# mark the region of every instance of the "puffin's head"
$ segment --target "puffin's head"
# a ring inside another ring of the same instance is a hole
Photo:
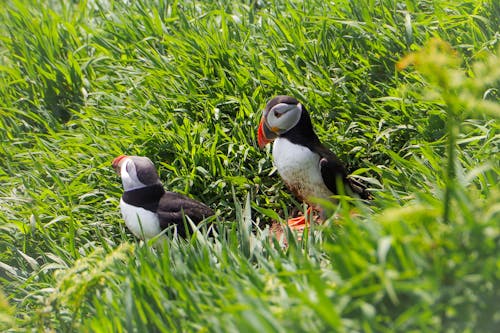
[[[120,155],[113,160],[112,165],[116,172],[121,176],[123,187],[125,191],[141,188],[156,184],[161,184],[158,174],[154,165],[149,158],[140,156],[132,156]]]
[[[297,125],[301,117],[303,110],[303,106],[294,97],[279,95],[270,100],[265,107],[258,131],[258,143],[261,149],[267,144],[271,142],[279,136],[285,133]]]

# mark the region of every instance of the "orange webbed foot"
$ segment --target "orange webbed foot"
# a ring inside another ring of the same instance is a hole
[[[297,230],[302,231],[308,226],[309,226],[311,213],[312,210],[310,206],[307,210],[306,214],[304,215],[289,219],[287,222],[288,226],[293,230]]]

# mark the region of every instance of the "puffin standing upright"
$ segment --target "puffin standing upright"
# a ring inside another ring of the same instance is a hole
[[[314,204],[314,198],[318,198],[331,200],[332,195],[339,194],[338,184],[344,184],[344,193],[364,199],[372,199],[364,185],[349,177],[343,164],[338,157],[321,143],[314,131],[309,114],[303,105],[294,97],[281,95],[273,98],[266,105],[258,130],[258,143],[261,148],[274,140],[272,152],[275,167],[287,186],[298,199],[317,209],[322,210],[319,206]],[[289,228],[302,230],[307,224],[305,215],[288,220]]]
[[[194,223],[198,223],[207,217],[214,215],[213,211],[206,205],[181,194],[164,190],[156,169],[148,157],[120,155],[113,160],[112,166],[121,177],[124,191],[120,201],[121,213],[127,227],[136,237],[147,240],[156,236],[163,230],[172,225],[176,225],[178,234],[184,237],[186,233],[184,221],[184,217],[188,216]]]

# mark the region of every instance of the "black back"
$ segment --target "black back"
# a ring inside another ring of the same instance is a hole
[[[187,216],[196,224],[208,217],[214,215],[214,212],[206,205],[181,194],[167,191],[161,198],[159,204],[157,212],[160,220],[160,226],[162,230],[174,224],[177,225],[177,230],[180,236],[185,236],[186,232],[185,228],[184,217]]]

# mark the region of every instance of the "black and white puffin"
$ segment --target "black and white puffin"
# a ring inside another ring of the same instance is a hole
[[[273,98],[266,104],[258,130],[258,143],[261,148],[274,140],[272,152],[274,164],[282,179],[293,194],[300,200],[322,212],[322,208],[314,203],[314,198],[327,199],[331,200],[332,196],[341,193],[337,188],[337,184],[343,184],[345,194],[365,199],[371,199],[370,193],[366,189],[364,185],[349,177],[345,167],[338,157],[321,143],[314,131],[310,117],[304,106],[294,97],[281,95]],[[305,215],[288,220],[288,225],[293,229],[302,229],[308,224]]]
[[[213,210],[204,204],[179,193],[165,191],[158,175],[156,168],[148,157],[120,155],[113,160],[112,166],[121,177],[124,191],[120,201],[121,213],[127,227],[136,237],[147,240],[156,236],[163,230],[172,225],[177,225],[177,233],[181,236],[186,236],[184,217],[188,216],[195,224],[214,214]]]

